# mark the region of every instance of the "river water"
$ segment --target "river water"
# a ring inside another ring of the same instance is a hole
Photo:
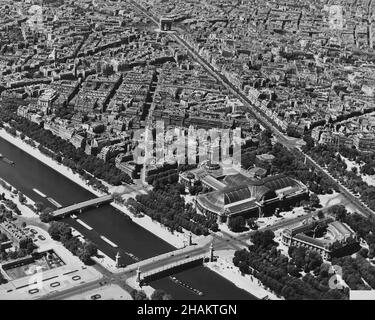
[[[127,264],[134,262],[130,255],[143,259],[173,250],[172,246],[131,221],[110,205],[105,205],[79,214],[79,218],[94,229],[90,231],[71,218],[64,220],[84,235],[84,237],[94,242],[98,248],[113,259],[118,251],[120,251],[122,263]],[[55,208],[48,200],[32,190],[35,188],[64,206],[94,198],[94,195],[36,159],[3,139],[0,138],[0,153],[16,163],[12,166],[0,160],[0,177],[5,180],[34,201],[40,201],[52,208]],[[150,283],[154,288],[163,289],[175,299],[255,299],[252,295],[237,287],[227,280],[206,268],[203,265],[175,274],[176,278],[205,294],[200,296],[166,278]],[[119,246],[115,249],[99,237],[103,235]]]

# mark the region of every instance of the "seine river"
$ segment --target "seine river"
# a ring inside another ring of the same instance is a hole
[[[130,255],[143,259],[173,250],[172,246],[131,221],[110,205],[106,205],[99,208],[86,211],[79,215],[80,219],[93,228],[91,232],[71,218],[64,220],[97,245],[99,249],[112,258],[120,251],[123,263],[128,264],[134,262]],[[36,159],[4,140],[0,138],[0,154],[15,162],[14,167],[0,160],[0,177],[4,179],[34,201],[40,201],[54,209],[53,204],[32,190],[35,188],[64,206],[90,199],[96,196],[94,195]],[[200,296],[166,278],[150,283],[155,288],[162,289],[171,294],[174,299],[255,299],[252,295],[238,288],[228,281],[203,266],[199,266],[174,275],[180,280],[204,293],[204,295]],[[111,241],[117,244],[119,248],[115,249],[101,239],[99,235],[103,235]]]

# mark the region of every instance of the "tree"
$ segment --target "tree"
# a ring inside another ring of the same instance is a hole
[[[310,205],[313,207],[318,208],[320,205],[320,200],[318,196],[314,193],[310,195]]]
[[[60,240],[60,230],[57,224],[57,221],[56,223],[52,223],[49,228],[48,231],[50,235],[52,238],[52,239],[56,240]]]
[[[92,262],[91,255],[86,251],[84,250],[83,249],[79,255],[80,260],[85,264],[88,265],[92,264]]]
[[[173,300],[172,296],[170,294],[166,294],[163,296],[163,300]]]
[[[50,225],[48,231],[51,237],[55,240],[60,241],[61,237],[72,238],[71,229],[66,223],[53,221]]]
[[[44,213],[48,213],[49,214],[53,212],[54,211],[51,207],[47,207],[43,209],[42,212]]]
[[[361,248],[359,252],[357,253],[360,254],[362,257],[367,258],[368,256],[369,250],[366,248]]]
[[[23,249],[19,249],[17,252],[17,258],[22,258],[26,256],[27,254],[27,252],[25,248],[21,248]]]
[[[11,251],[9,254],[10,259],[17,259],[18,258],[18,254],[17,251]]]
[[[299,268],[298,269],[295,265],[289,264],[287,268],[288,272],[291,276],[299,278],[301,276]]]
[[[47,211],[43,210],[43,211],[39,216],[40,220],[45,223],[47,223],[51,221],[52,221],[53,218],[51,214]]]
[[[70,238],[66,235],[61,237],[61,240],[65,247],[74,255],[78,255],[80,252],[81,243],[76,237]],[[82,258],[86,259],[86,256]]]
[[[335,205],[328,209],[328,211],[329,213],[335,215],[336,219],[342,221],[345,217],[347,215],[347,211],[345,207],[346,206],[340,205]]]
[[[249,218],[248,220],[247,218],[247,222],[246,220],[248,226],[252,229],[256,229],[257,224],[256,223],[256,219],[254,218]]]
[[[305,263],[305,271],[308,272],[311,270],[313,270],[321,265],[323,261],[321,255],[317,252],[313,250],[309,250],[306,252]]]
[[[313,137],[312,139],[311,135],[305,135],[303,139],[306,143],[306,145],[302,148],[307,151],[312,149],[313,148],[315,143],[314,142]]]
[[[8,240],[8,238],[5,233],[0,233],[0,242],[4,242]]]
[[[35,207],[36,211],[40,212],[41,211],[42,211],[45,206],[44,205],[42,202],[35,202]]]
[[[306,249],[303,247],[296,247],[290,246],[288,250],[288,254],[292,259],[292,263],[294,263],[297,268],[301,269],[304,267],[305,263]]]
[[[146,294],[143,290],[135,290],[135,289],[130,292],[132,293],[130,293],[134,301],[135,300],[148,300],[148,298]]]
[[[254,245],[260,247],[267,248],[274,244],[274,242],[273,240],[275,236],[274,232],[270,230],[267,230],[263,232],[261,231],[257,231],[253,234],[251,239]]]
[[[118,193],[114,194],[113,193],[114,202],[117,203],[123,203],[122,195],[120,194],[116,194]]]
[[[97,255],[97,252],[98,250],[95,244],[91,242],[87,242],[84,246],[84,251],[91,257]]]
[[[263,131],[262,132],[260,136],[260,145],[264,147],[270,147],[272,145],[271,141],[272,135],[272,131],[268,129],[267,129]]]
[[[370,163],[372,164],[367,163],[366,164],[362,166],[360,171],[361,171],[362,174],[373,175],[375,175],[375,163]]]
[[[18,194],[19,202],[22,203],[26,202],[26,198],[20,191]]]
[[[317,215],[319,219],[323,219],[325,216],[324,212],[322,211],[318,211]]]
[[[304,200],[303,199],[300,203],[300,204],[304,209],[309,207],[310,205],[310,203],[308,201]]]
[[[219,229],[219,227],[217,223],[215,222],[213,222],[210,227],[210,228],[213,232],[217,232]]]
[[[336,241],[332,243],[330,249],[333,251],[341,249],[343,246],[337,239]]]
[[[27,255],[28,254],[30,254],[34,251],[35,247],[33,243],[34,242],[29,242],[26,246]]]
[[[151,300],[164,300],[164,296],[167,294],[162,290],[156,290],[152,293],[151,298]]]
[[[241,216],[237,216],[239,217],[230,218],[228,224],[229,229],[234,232],[238,232],[243,230],[245,226],[245,219]]]

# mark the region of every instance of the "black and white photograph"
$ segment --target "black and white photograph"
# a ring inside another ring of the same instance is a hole
[[[64,301],[113,300],[130,319],[166,319],[217,316],[227,320],[245,314],[258,304],[265,313],[274,303],[279,306],[304,300],[375,300],[375,0],[0,0],[0,301],[55,300]]]

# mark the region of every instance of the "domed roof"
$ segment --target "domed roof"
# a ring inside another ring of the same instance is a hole
[[[225,204],[229,204],[252,198],[253,199],[259,201],[269,192],[270,192],[270,189],[261,185],[249,185],[245,186],[238,186],[231,188],[226,188],[223,190],[224,196],[224,202]]]
[[[221,190],[211,192],[207,194],[199,195],[197,198],[198,203],[207,209],[214,212],[221,214],[225,212],[225,206],[246,200],[252,203],[274,198],[277,196],[275,191],[289,187],[302,187],[303,185],[295,179],[281,175],[270,177],[260,180],[251,179],[239,174],[240,175],[228,176],[224,179],[225,184],[231,183],[232,187],[227,187]]]
[[[300,187],[301,183],[294,179],[293,178],[282,175],[279,175],[275,176],[267,177],[261,180],[262,184],[272,190],[278,190],[283,189],[287,187]]]
[[[224,212],[224,196],[222,192],[223,191],[215,191],[207,194],[203,194],[198,196],[197,199],[198,203],[205,208],[209,210],[218,214],[223,214]]]
[[[212,192],[198,196],[197,200],[202,206],[211,211],[218,213],[224,213],[225,209],[225,206],[239,202],[244,200],[255,201],[260,201],[264,198],[269,198],[268,194],[271,193],[270,197],[274,194],[271,190],[266,187],[262,186],[253,186],[237,186],[217,191]]]

